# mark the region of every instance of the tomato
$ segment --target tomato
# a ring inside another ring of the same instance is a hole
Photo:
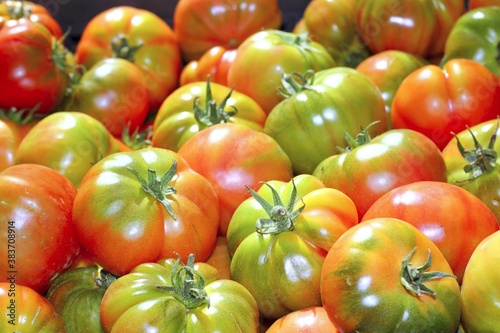
[[[21,164],[8,167],[0,173],[0,214],[4,222],[4,227],[0,232],[0,243],[5,245],[0,250],[0,269],[4,274],[1,282],[5,282],[8,276],[14,276],[15,283],[27,286],[42,294],[47,290],[51,281],[61,273],[68,269],[77,256],[80,248],[73,228],[71,223],[73,202],[76,194],[76,189],[68,179],[58,172],[45,166],[33,164]]]
[[[345,67],[337,67],[319,71],[315,73],[309,72],[304,75],[294,74],[283,74],[283,83],[285,99],[277,104],[270,112],[265,123],[264,131],[276,140],[291,159],[293,168],[295,174],[312,173],[317,165],[326,158],[338,152],[338,147],[345,145],[344,131],[350,132],[358,129],[361,124],[368,124],[375,121],[379,121],[379,126],[373,129],[374,134],[379,134],[387,130],[387,119],[383,100],[377,86],[365,75],[353,69]]]
[[[177,87],[182,64],[181,56],[178,42],[174,32],[166,22],[154,13],[146,10],[127,6],[116,6],[101,12],[90,20],[86,25],[75,51],[76,61],[89,69],[103,59],[113,57],[123,58],[136,64],[142,71],[142,80],[147,89],[151,110],[156,110],[166,97]]]
[[[493,332],[498,329],[500,322],[500,305],[498,301],[500,294],[498,282],[500,278],[500,271],[496,265],[490,265],[490,263],[496,263],[500,258],[500,231],[497,231],[486,238],[480,243],[471,256],[464,274],[461,290],[462,312],[462,324],[468,333]]]
[[[256,33],[250,36],[239,46],[232,64],[229,69],[227,82],[230,87],[247,95],[256,101],[264,110],[268,114],[276,104],[280,102],[281,98],[276,88],[280,85],[283,73],[304,73],[310,69],[316,71],[334,67],[336,63],[323,45],[312,40],[308,34],[296,34],[283,31],[267,29]]]
[[[447,0],[425,1],[404,0],[400,1],[384,0],[358,0],[355,9],[355,19],[357,31],[374,54],[387,50],[394,49],[425,57],[437,55],[443,52],[446,40],[455,22],[465,11],[464,0]]]
[[[434,242],[449,264],[459,283],[461,283],[465,268],[473,251],[482,240],[499,229],[499,223],[493,214],[483,202],[475,196],[460,187],[443,182],[419,181],[393,189],[375,201],[362,219],[367,220],[380,217],[388,217],[401,219],[413,225]]]
[[[70,95],[66,98],[60,107],[60,111],[79,111],[87,114],[102,122],[109,132],[116,137],[120,137],[124,129],[127,128],[133,131],[142,125],[149,111],[149,102],[147,89],[142,71],[134,64],[126,60],[118,58],[108,58],[100,61],[86,71],[72,86]]]
[[[499,123],[500,121],[497,119],[484,122],[471,127],[457,134],[443,150],[443,157],[445,161],[447,169],[449,183],[459,186],[473,194],[483,201],[494,214],[500,222],[500,142],[496,140],[500,134]]]
[[[38,105],[37,114],[46,114],[55,110],[62,100],[69,83],[68,73],[72,71],[66,61],[66,55],[67,51],[60,42],[56,42],[54,36],[43,25],[27,20],[9,20],[0,30],[0,59],[2,59],[2,66],[0,66],[0,86],[5,88],[0,89],[0,108],[7,109],[14,107],[18,109],[31,109]]]
[[[321,305],[319,280],[324,257],[334,242],[347,230],[358,223],[358,218],[355,205],[346,195],[339,191],[325,187],[321,181],[311,175],[299,175],[288,181],[268,181],[256,192],[250,189],[252,197],[242,202],[235,212],[230,222],[227,234],[228,248],[232,255],[231,266],[231,277],[249,290],[256,300],[263,318],[277,319],[288,313],[308,307]]]
[[[117,140],[113,138],[101,122],[84,113],[67,111],[69,112],[57,112],[49,115],[39,121],[27,134],[18,147],[16,155],[16,163],[32,163],[44,165],[58,171],[71,181],[77,189],[87,171],[97,162],[104,157],[119,151]]]
[[[370,51],[363,42],[356,29],[354,20],[355,12],[355,0],[320,0],[316,1],[311,1],[306,7],[302,17],[304,26],[303,29],[311,34],[311,39],[320,43],[326,48],[338,66],[355,67],[364,59],[370,55]]]
[[[326,186],[340,190],[349,196],[356,205],[360,220],[375,201],[387,192],[400,186],[418,181],[429,180],[446,182],[446,167],[441,153],[434,143],[422,134],[412,130],[390,130],[371,139],[366,128],[357,136],[357,140],[350,138],[348,147],[345,152],[328,157],[319,164],[312,173],[323,181]]]
[[[220,222],[219,235],[226,235],[229,222],[234,212],[243,201],[251,196],[245,186],[255,189],[259,187],[263,181],[276,180],[289,181],[293,176],[290,159],[276,141],[265,133],[250,128],[241,124],[223,123],[211,126],[199,132],[186,141],[179,150],[179,155],[197,172],[204,176],[213,186],[218,196],[220,207]]]
[[[80,244],[100,266],[115,275],[123,275],[139,264],[174,257],[178,254],[185,260],[190,253],[195,253],[202,261],[207,259],[215,247],[219,222],[219,207],[217,195],[209,181],[193,170],[180,155],[169,150],[157,148],[146,148],[136,151],[116,153],[102,159],[91,167],[82,181],[73,206],[73,222]]]
[[[448,263],[435,244],[420,231],[409,223],[393,218],[379,218],[365,221],[349,229],[334,243],[325,259],[321,276],[321,296],[324,307],[334,325],[342,332],[455,332],[459,325],[460,317],[460,289]]]
[[[48,10],[40,4],[29,1],[8,0],[0,2],[0,29],[5,26],[11,24],[9,20],[29,20],[40,24],[49,30],[49,31],[56,39],[60,39],[63,36],[61,27]]]
[[[235,49],[249,36],[263,29],[280,29],[282,22],[282,16],[277,0],[217,0],[213,1],[199,0],[179,0],[175,7],[173,19],[174,30],[178,39],[184,60],[187,62],[200,59],[203,54],[214,46],[221,46],[227,49]]]
[[[11,282],[0,282],[0,304],[4,316],[0,322],[0,331],[5,332],[13,332],[34,333],[66,333],[63,320],[54,310],[50,302],[37,292],[29,287]]]
[[[473,10],[480,7],[499,6],[500,6],[500,0],[469,0],[468,3],[468,8],[469,10]]]
[[[339,332],[330,320],[324,308],[320,306],[315,306],[292,312],[276,320],[265,333],[288,333],[292,332],[297,333],[339,333]]]
[[[498,24],[500,17],[500,1],[496,6],[483,7],[479,6],[476,9],[469,11],[459,18],[453,27],[447,39],[444,52],[444,56],[442,60],[443,64],[452,59],[461,58],[471,59],[480,63],[485,66],[496,75],[500,75],[500,52],[499,48],[500,42],[500,28]]]
[[[373,81],[380,90],[390,122],[390,111],[395,93],[403,80],[412,72],[428,64],[427,60],[418,56],[407,52],[396,50],[386,50],[373,55],[363,60],[356,68],[356,70],[365,74]]]
[[[186,141],[201,130],[218,123],[239,123],[256,130],[262,130],[266,119],[266,115],[260,106],[251,98],[226,86],[211,82],[208,78],[204,81],[195,82],[180,87],[167,97],[160,107],[154,121],[152,141],[152,146],[178,151]]]
[[[251,294],[244,287],[232,280],[217,280],[217,270],[212,266],[201,262],[194,263],[194,257],[190,255],[185,265],[172,259],[161,260],[156,263],[145,263],[136,267],[128,274],[119,278],[109,286],[102,300],[101,313],[101,319],[106,332],[143,332],[145,327],[151,331],[170,333],[240,332],[257,333],[259,325],[259,317],[257,305]]]
[[[457,133],[465,129],[467,125],[472,126],[500,115],[500,79],[492,73],[484,66],[475,61],[467,59],[453,59],[444,63],[443,68],[433,65],[426,65],[416,70],[407,76],[400,85],[394,97],[391,109],[391,119],[394,128],[408,128],[421,132],[431,139],[442,150],[453,137],[451,132]]]
[[[218,269],[219,273],[219,279],[231,279],[230,272],[231,257],[229,252],[227,238],[226,236],[218,236],[216,246],[210,256],[204,261],[208,264]]]
[[[59,276],[51,283],[50,287],[45,296],[52,305],[57,313],[60,314],[64,321],[67,332],[92,332],[96,333],[105,332],[100,321],[100,307],[102,299],[106,290],[112,282],[116,280],[116,277],[104,271],[96,265],[92,265],[94,266],[77,268],[69,270]]]
[[[185,85],[189,83],[206,80],[209,75],[212,82],[227,86],[227,79],[229,68],[233,61],[237,51],[237,48],[228,49],[222,46],[214,46],[208,50],[201,56],[199,60],[193,60],[184,66],[181,72],[180,79],[180,86]]]

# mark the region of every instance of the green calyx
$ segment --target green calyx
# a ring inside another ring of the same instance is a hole
[[[158,288],[171,293],[173,297],[183,304],[188,309],[194,309],[206,304],[210,308],[210,301],[205,289],[205,280],[201,274],[194,269],[194,255],[190,253],[187,263],[183,267],[179,268],[180,262],[180,258],[178,258],[173,267],[171,273],[172,286],[156,286]]]
[[[129,126],[125,126],[122,131],[121,137],[121,141],[128,147],[133,151],[152,146],[151,145],[151,141],[153,133],[151,128],[149,127],[141,131],[137,127],[131,134]]]
[[[130,45],[128,38],[125,34],[118,34],[112,38],[111,43],[111,48],[113,52],[113,57],[125,59],[131,62],[135,62],[135,55],[138,50],[142,47],[143,43],[139,43],[138,45]]]
[[[358,147],[366,144],[370,142],[371,142],[371,137],[368,131],[370,127],[380,122],[381,121],[376,121],[371,123],[365,128],[362,126],[360,126],[360,133],[357,134],[355,138],[353,138],[350,134],[345,131],[343,133],[348,145],[346,148],[337,147],[338,150],[342,153],[348,152]]]
[[[31,14],[33,10],[33,6],[29,3],[25,1],[9,1],[11,2],[7,2],[7,10],[10,18],[15,20],[23,18],[28,18]]]
[[[175,159],[170,168],[166,171],[164,175],[158,178],[155,170],[148,169],[148,176],[147,180],[142,177],[138,172],[138,171],[132,168],[127,168],[134,173],[140,182],[143,190],[147,193],[151,195],[156,199],[160,201],[171,216],[175,221],[176,218],[171,205],[167,197],[176,193],[176,188],[169,186],[169,185],[176,173],[177,167],[177,163]]]
[[[0,109],[0,119],[5,119],[11,121],[16,124],[23,125],[27,124],[36,118],[36,113],[42,103],[38,103],[37,105],[32,108],[18,109],[14,107],[7,109]]]
[[[436,296],[436,292],[428,288],[428,287],[423,284],[428,281],[448,277],[456,278],[454,275],[437,271],[425,272],[431,266],[432,260],[432,255],[430,249],[428,249],[428,257],[426,262],[422,266],[414,267],[410,261],[417,249],[415,246],[403,260],[400,272],[400,281],[407,291],[417,296],[422,296],[424,293],[432,296]]]
[[[200,129],[202,129],[221,123],[225,123],[229,122],[230,118],[237,114],[237,110],[234,106],[230,106],[232,109],[232,111],[225,111],[227,103],[231,96],[234,89],[232,88],[227,95],[219,105],[217,105],[217,102],[213,99],[210,82],[210,78],[211,77],[207,76],[206,87],[206,100],[204,109],[200,108],[199,103],[199,97],[194,99],[194,107],[193,105],[195,119],[196,119],[199,125]]]
[[[315,73],[313,70],[309,70],[304,74],[302,74],[295,72],[291,74],[284,73],[283,72],[281,82],[283,85],[277,88],[279,94],[285,98],[289,98],[294,95],[302,91],[306,90],[310,90],[312,85],[314,84]]]
[[[468,126],[467,128],[473,139],[474,143],[474,148],[465,149],[459,140],[456,134],[452,133],[455,137],[457,141],[458,150],[467,162],[463,169],[466,173],[471,174],[471,178],[458,182],[466,182],[477,178],[483,174],[491,171],[496,167],[497,153],[494,149],[494,146],[499,128],[500,119],[498,119],[496,127],[490,139],[488,146],[485,149],[479,142]]]
[[[116,281],[117,277],[109,272],[103,269],[101,268],[103,267],[98,267],[98,269],[97,273],[92,273],[92,277],[97,287],[102,289],[106,289],[115,281]]]

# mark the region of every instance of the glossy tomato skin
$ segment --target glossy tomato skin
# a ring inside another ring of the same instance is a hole
[[[446,167],[441,153],[434,143],[422,134],[412,130],[390,130],[373,138],[370,142],[346,152],[328,157],[317,166],[313,174],[323,181],[325,185],[339,190],[345,193],[356,203],[360,220],[375,201],[387,192],[400,186],[418,181],[428,180],[446,182]]]
[[[219,207],[217,195],[209,181],[192,169],[181,156],[169,150],[158,148],[145,148],[136,151],[116,153],[101,159],[86,174],[80,186],[73,208],[73,222],[80,243],[96,262],[112,274],[123,275],[139,264],[178,256],[185,258],[191,253],[196,254],[202,261],[208,258],[215,246],[219,222]],[[158,181],[173,166],[176,161],[175,173],[169,181],[165,181],[160,190],[147,182],[151,176]],[[169,204],[172,210],[172,214],[166,209]],[[156,172],[154,178],[149,170]],[[147,191],[139,177],[144,180]]]
[[[316,71],[333,67],[337,64],[322,44],[312,41],[308,36],[303,34],[299,35],[283,31],[268,29],[255,33],[247,38],[238,48],[235,58],[228,71],[228,85],[249,96],[257,102],[267,114],[282,100],[277,90],[281,83],[282,73],[304,73],[310,69]]]
[[[136,267],[128,274],[121,277],[110,285],[103,298],[101,309],[101,319],[106,332],[139,332],[145,327],[155,329],[159,332],[172,333],[182,332],[191,333],[228,332],[241,332],[258,333],[259,317],[257,305],[251,294],[244,287],[232,280],[217,280],[217,269],[205,263],[196,262],[193,269],[204,278],[204,290],[209,300],[209,305],[205,302],[191,306],[185,304],[172,292],[161,288],[173,286],[173,280],[172,269],[175,263],[173,259],[163,259],[153,263],[145,263]]]
[[[460,284],[468,261],[474,250],[482,240],[499,229],[499,223],[494,215],[483,202],[473,195],[460,187],[443,182],[420,181],[395,188],[378,199],[368,210],[363,218],[365,220],[382,217],[388,217],[402,219],[414,226],[434,242],[449,264]]]
[[[494,6],[484,6],[475,5],[473,0],[470,6],[478,6],[474,9],[469,11],[459,18],[453,27],[446,42],[442,64],[452,59],[461,58],[471,59],[485,65],[495,75],[500,75],[500,65],[498,59],[499,54],[498,45],[500,42],[500,28],[497,23],[500,19],[500,1]]]
[[[131,132],[140,127],[146,118],[149,111],[149,101],[143,73],[139,67],[125,59],[115,58],[108,58],[100,61],[86,71],[72,88],[71,94],[66,98],[59,109],[63,111],[79,111],[87,114],[102,122],[111,134],[116,137],[120,137],[124,129],[127,125]]]
[[[39,24],[28,20],[9,20],[0,31],[0,54],[3,64],[0,68],[0,86],[6,87],[0,90],[0,108],[7,109],[14,107],[18,109],[31,109],[38,105],[37,114],[46,114],[55,110],[62,100],[69,82],[69,78],[63,61],[65,49],[61,47],[53,47],[55,37],[46,28]]]
[[[152,146],[178,151],[187,140],[200,131],[208,126],[196,119],[194,103],[196,102],[200,108],[207,112],[210,107],[206,104],[215,102],[216,106],[220,106],[226,97],[231,94],[224,108],[224,112],[231,112],[236,110],[236,114],[228,118],[227,122],[232,123],[238,123],[259,131],[263,129],[266,119],[266,115],[262,108],[251,98],[244,94],[237,91],[232,91],[229,87],[216,83],[210,83],[211,99],[207,94],[207,79],[191,83],[180,87],[167,97],[160,107],[154,121],[152,141]]]
[[[282,22],[282,14],[277,0],[231,0],[227,1],[181,0],[176,5],[173,18],[174,30],[179,41],[183,57],[186,62],[199,59],[207,51],[215,46],[221,46],[230,49],[235,49],[249,36],[263,29],[280,29]]]
[[[299,215],[294,219],[291,227],[269,233],[259,226],[259,219],[269,218],[268,214],[254,197],[245,200],[235,212],[230,222],[227,235],[229,251],[232,255],[231,266],[231,277],[249,290],[257,301],[262,317],[269,319],[277,319],[288,313],[311,306],[317,306],[321,304],[320,298],[319,281],[322,263],[326,254],[332,245],[346,230],[357,224],[358,219],[355,205],[346,195],[339,191],[325,187],[323,183],[314,176],[302,174],[293,178],[293,181],[269,181],[256,192],[267,201],[273,203],[273,194],[268,186],[273,187],[286,205],[288,205],[295,185],[296,197],[294,211],[304,206]]]
[[[29,287],[42,294],[48,289],[50,282],[69,267],[78,255],[80,249],[75,232],[71,223],[73,202],[76,195],[76,189],[68,179],[58,172],[45,166],[33,164],[20,164],[9,167],[0,173],[0,197],[2,201],[0,208],[0,215],[4,218],[6,227],[0,232],[0,240],[2,244],[6,244],[0,251],[2,275],[2,282],[9,276],[8,271],[15,270],[15,282]]]
[[[274,180],[289,181],[293,176],[292,168],[290,160],[286,154],[276,141],[263,132],[254,130],[242,124],[225,123],[215,125],[201,131],[185,142],[178,153],[197,172],[204,176],[216,190],[220,205],[221,212],[219,234],[226,235],[229,222],[234,212],[243,201],[251,196],[245,185],[257,190],[264,181]]]
[[[15,164],[15,156],[19,145],[22,139],[20,132],[14,124],[7,120],[0,119],[0,171],[6,168]]]
[[[46,300],[43,296],[31,288],[23,285],[7,282],[0,282],[0,303],[4,316],[0,322],[0,330],[3,332],[11,332],[13,328],[18,332],[29,333],[66,333],[63,320],[55,311],[50,302]]]
[[[182,69],[179,81],[181,86],[189,83],[206,80],[207,76],[210,76],[211,83],[212,82],[228,86],[227,79],[229,69],[236,55],[237,48],[227,48],[223,46],[215,46],[204,52],[199,60],[193,60],[186,64]]]
[[[381,1],[375,0],[362,0],[356,2],[355,17],[356,27],[363,40],[375,54],[387,50],[394,49],[407,52],[424,57],[442,54],[447,37],[455,22],[465,11],[464,0],[413,1],[409,0],[397,1],[385,0]]]
[[[287,333],[291,332],[300,333],[340,333],[330,320],[327,313],[324,308],[320,306],[315,306],[292,312],[274,321],[266,332],[267,333]]]
[[[369,219],[353,227],[343,234],[331,248],[324,262],[321,278],[321,293],[323,305],[334,325],[342,332],[455,332],[459,325],[460,317],[460,291],[458,283],[454,277],[447,276],[424,282],[425,286],[436,293],[435,297],[423,292],[420,297],[406,289],[401,282],[402,261],[416,248],[409,261],[415,268],[427,262],[429,251],[433,257],[430,266],[426,271],[436,271],[452,274],[451,268],[435,244],[416,228],[404,221],[392,218]]]
[[[307,173],[311,174],[319,163],[326,158],[338,153],[338,148],[346,145],[344,131],[351,132],[358,131],[360,125],[369,124],[378,120],[378,124],[372,131],[374,135],[384,133],[387,129],[387,118],[384,106],[384,102],[376,85],[365,75],[353,69],[345,67],[336,67],[316,72],[309,83],[276,105],[269,114],[264,127],[264,131],[276,140],[291,159],[295,174]]]
[[[487,264],[493,262],[497,262],[500,258],[499,254],[500,238],[500,231],[497,231],[486,238],[479,244],[470,258],[469,262],[465,271],[461,289],[462,313],[461,319],[464,327],[468,333],[493,332],[498,329],[500,322],[499,318],[500,311],[500,307],[497,301],[500,294],[500,290],[498,284],[500,277],[500,272],[497,266]]]
[[[484,149],[488,148],[491,139],[496,133],[497,139],[500,135],[500,129],[497,127],[498,119],[493,119],[473,126],[468,129],[456,134],[456,138],[453,138],[443,150],[443,157],[445,161],[447,169],[449,183],[459,186],[473,194],[483,201],[494,214],[500,222],[500,160],[498,157],[500,154],[500,140],[496,139],[492,149],[497,154],[497,158],[487,162],[492,164],[489,171],[480,172],[478,175],[474,175],[474,171],[467,172],[463,169],[470,163],[461,155],[457,145],[457,138],[465,149],[475,149],[474,137]]]
[[[409,128],[420,132],[429,137],[442,150],[453,137],[451,132],[457,133],[463,130],[468,126],[472,126],[487,120],[493,119],[500,114],[500,79],[484,66],[475,61],[468,59],[452,59],[444,64],[442,68],[431,64],[420,68],[408,75],[399,87],[394,97],[391,109],[391,120],[394,128]]]
[[[87,171],[97,162],[104,157],[119,151],[117,141],[104,126],[100,121],[84,113],[67,111],[69,112],[57,112],[49,115],[42,119],[30,130],[17,149],[16,158],[16,163],[33,163],[47,166],[61,173],[72,182],[77,189]]]
[[[390,122],[390,111],[395,93],[403,80],[412,72],[428,64],[427,60],[423,58],[407,52],[396,50],[387,50],[375,54],[368,57],[356,66],[356,70],[366,74],[369,78],[373,80],[376,85],[379,89],[384,100],[389,120]]]
[[[355,16],[355,0],[320,0],[318,1],[310,2],[305,9],[302,19],[303,23],[303,27],[296,27],[294,32],[299,33],[299,28],[310,33],[311,39],[324,45],[338,66],[355,67],[372,53],[363,42],[356,29],[354,18]]]
[[[142,79],[147,89],[150,102],[150,110],[156,110],[162,102],[178,85],[182,62],[178,41],[171,27],[162,19],[152,12],[143,9],[127,6],[117,6],[97,14],[92,20],[88,22],[77,45],[75,52],[76,61],[89,69],[103,59],[113,57],[122,57],[136,64],[142,71]],[[127,44],[123,46],[121,50],[115,52],[113,44],[120,45],[121,41],[119,37],[123,37]],[[139,48],[131,53],[130,48]]]
[[[7,0],[0,3],[0,30],[4,25],[9,25],[8,20],[29,20],[38,23],[47,28],[54,37],[58,39],[62,37],[62,31],[61,27],[44,5],[29,1]]]

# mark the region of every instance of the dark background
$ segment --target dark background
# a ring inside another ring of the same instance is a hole
[[[73,52],[85,25],[95,16],[101,12],[110,8],[124,5],[131,6],[148,10],[156,14],[162,18],[173,28],[172,20],[175,7],[178,1],[174,0],[69,0],[31,0],[46,7],[59,23],[64,31],[71,29],[65,44]],[[282,30],[291,31],[297,22],[301,17],[310,0],[277,0],[283,16],[283,23]]]

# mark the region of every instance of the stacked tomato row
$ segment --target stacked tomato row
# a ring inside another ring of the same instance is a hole
[[[499,170],[500,62],[500,1],[464,1],[312,0],[292,33],[281,30],[282,16],[276,0],[223,1],[181,0],[176,5],[173,28],[152,12],[132,7],[115,7],[99,14],[88,23],[74,53],[64,46],[64,33],[46,8],[28,1],[0,2],[0,208],[1,332],[323,332],[496,332],[500,326],[500,271],[495,264],[500,258],[500,174]]]

